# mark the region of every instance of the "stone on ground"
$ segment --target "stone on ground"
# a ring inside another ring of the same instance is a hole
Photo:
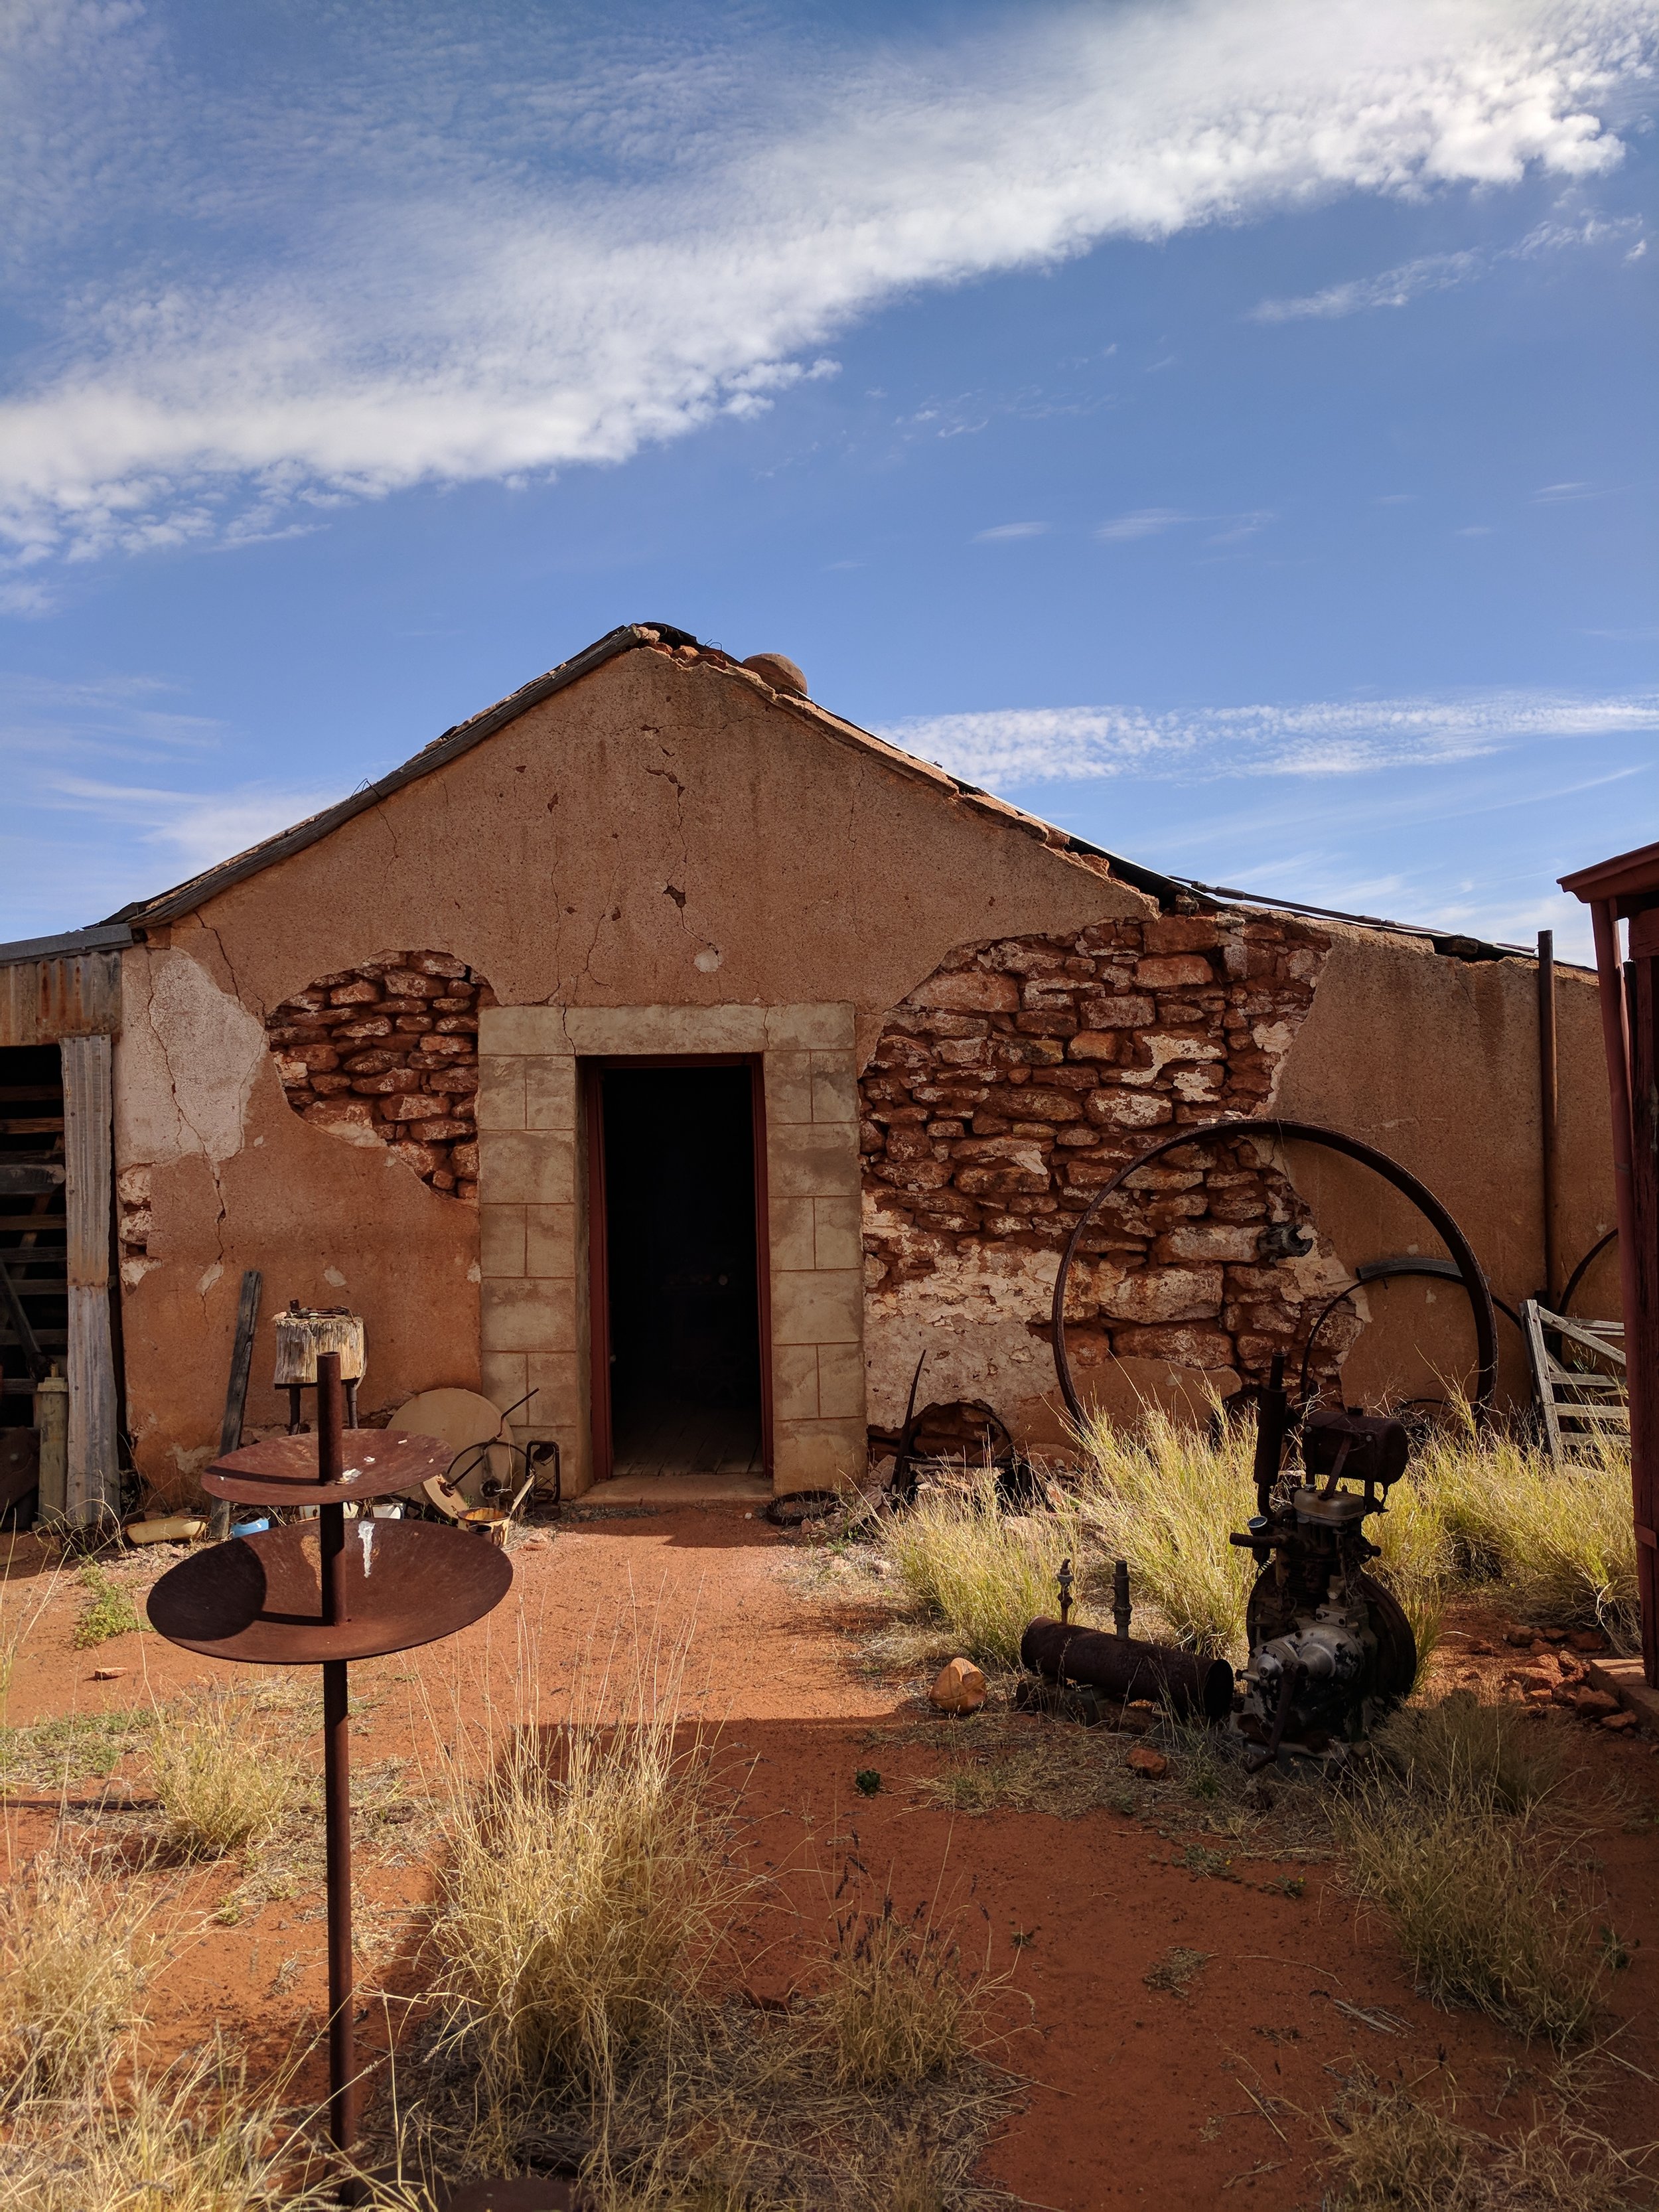
[[[939,1711],[957,1714],[969,1714],[978,1711],[986,1703],[986,1683],[982,1670],[968,1660],[959,1657],[951,1659],[940,1672],[929,1693],[930,1703]]]

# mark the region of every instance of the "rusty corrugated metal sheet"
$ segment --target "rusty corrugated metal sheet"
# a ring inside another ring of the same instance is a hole
[[[28,1046],[52,1042],[66,1037],[116,1034],[120,1028],[120,953],[111,951],[0,963],[0,1046]]]

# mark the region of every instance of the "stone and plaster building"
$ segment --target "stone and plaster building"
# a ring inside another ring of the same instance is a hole
[[[1048,1318],[1060,1248],[1092,1194],[1154,1138],[1233,1114],[1328,1124],[1391,1152],[1448,1203],[1510,1304],[1543,1287],[1538,970],[1530,957],[1467,939],[1214,896],[1104,853],[841,720],[774,654],[742,665],[667,628],[626,627],[439,739],[375,787],[75,940],[0,951],[0,972],[94,958],[107,966],[113,1388],[136,1464],[162,1495],[185,1496],[216,1446],[242,1270],[260,1268],[267,1297],[249,1424],[276,1425],[267,1317],[289,1298],[362,1313],[371,1347],[362,1408],[383,1419],[414,1391],[449,1384],[483,1392],[530,1437],[557,1437],[568,1493],[620,1468],[750,1468],[784,1492],[860,1476],[870,1425],[896,1423],[924,1352],[923,1398],[984,1397],[1033,1445],[1061,1443]],[[1299,1361],[1311,1321],[1365,1261],[1438,1249],[1413,1210],[1349,1161],[1262,1139],[1168,1152],[1103,1210],[1073,1276],[1068,1337],[1085,1392],[1126,1419],[1146,1399],[1196,1408],[1261,1378],[1275,1350]],[[1437,1395],[1470,1369],[1474,1333],[1457,1285],[1411,1279],[1359,1291],[1325,1322],[1314,1363],[1355,1401]],[[1560,1251],[1570,1266],[1613,1219],[1594,979],[1559,969]],[[1580,1310],[1616,1312],[1616,1269],[1597,1262]],[[1527,1389],[1519,1336],[1500,1320],[1504,1392]]]

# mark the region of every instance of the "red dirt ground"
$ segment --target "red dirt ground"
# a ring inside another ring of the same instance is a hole
[[[1217,1881],[1168,1863],[1199,1830],[1194,1808],[1157,1824],[1113,1810],[952,1815],[918,1802],[906,1784],[938,1770],[944,1749],[975,1723],[936,1721],[938,1743],[912,1741],[919,1710],[908,1693],[860,1673],[851,1626],[830,1601],[805,1597],[784,1571],[795,1541],[734,1510],[689,1509],[567,1524],[514,1552],[515,1589],[496,1615],[448,1644],[353,1668],[354,1688],[371,1706],[353,1734],[355,1759],[433,1759],[453,1689],[478,1714],[486,1680],[508,1705],[519,1651],[533,1648],[544,1720],[566,1711],[586,1654],[631,1649],[635,1630],[688,1643],[682,1707],[718,1729],[721,1770],[738,1778],[753,1854],[818,1921],[851,1838],[877,1887],[885,1879],[901,1912],[940,1892],[966,1903],[995,1969],[1012,1966],[1032,2024],[997,2054],[1031,2082],[1029,2101],[986,2152],[980,2175],[1057,2212],[1138,2204],[1177,2212],[1241,2198],[1278,2212],[1319,2202],[1309,2124],[1354,2063],[1458,2087],[1478,2124],[1499,2125],[1521,2107],[1500,2103],[1549,2058],[1471,2014],[1442,2012],[1416,1996],[1386,1929],[1358,1916],[1326,1863],[1254,1862]],[[208,1917],[237,1883],[238,1869],[223,1866],[168,1876],[161,1917],[177,1951],[153,1990],[151,2044],[157,2057],[200,2041],[217,2021],[277,2047],[319,2014],[324,1984],[319,1890],[265,1905],[231,1927]],[[1650,1739],[1571,1729],[1610,1898],[1609,1917],[1636,1956],[1613,1990],[1633,2136],[1659,2070],[1652,1980],[1659,1945],[1659,1769]],[[67,1573],[19,1656],[9,1699],[12,1723],[167,1699],[222,1669],[143,1633],[76,1652],[71,1638],[82,1595]],[[399,1914],[429,1893],[423,1866],[392,1867],[359,1856],[359,1911],[395,1938]],[[14,1866],[48,1842],[58,1810],[53,1796],[12,1788],[5,1837]],[[1210,1954],[1186,1999],[1146,1987],[1144,1978],[1175,1944]],[[48,1570],[27,1539],[11,1559],[8,1628]],[[761,1996],[788,1986],[792,1954],[780,1946],[757,1964],[750,1981]],[[1331,2001],[1394,2015],[1404,2034],[1373,2033]],[[397,1942],[363,1979],[398,1987]],[[873,1798],[855,1793],[854,1773],[874,1766],[884,1782]],[[1282,1875],[1306,1877],[1301,1898],[1262,1889]],[[154,1566],[137,1560],[119,1577],[142,1584]],[[1102,1737],[1103,1756],[1120,1758],[1131,1740]],[[1501,1652],[1482,1663],[1491,1676],[1516,1655]],[[1454,1656],[1445,1681],[1477,1671]],[[94,1681],[94,1668],[127,1669],[115,1682]]]

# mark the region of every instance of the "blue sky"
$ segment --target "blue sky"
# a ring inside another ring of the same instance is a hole
[[[1659,0],[1164,0],[1141,6],[548,4],[16,0],[0,7],[0,188],[5,195],[0,409],[0,935],[93,921],[338,796],[622,620],[671,620],[737,653],[788,651],[823,702],[1118,851],[1202,880],[1519,939],[1553,925],[1567,953],[1586,942],[1558,874],[1659,835],[1659,610],[1655,610],[1654,204]]]

